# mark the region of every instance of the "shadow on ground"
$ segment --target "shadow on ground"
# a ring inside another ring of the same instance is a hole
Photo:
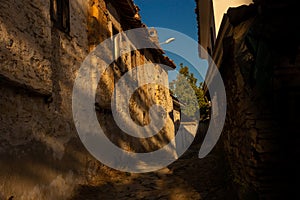
[[[181,158],[170,165],[168,167],[156,172],[141,174],[134,174],[119,172],[111,170],[110,177],[103,177],[94,181],[94,183],[87,185],[82,185],[78,188],[71,200],[79,200],[84,199],[89,200],[102,199],[106,200],[115,199],[143,199],[147,200],[166,199],[174,200],[189,199],[205,199],[209,200],[213,199],[220,200],[233,200],[237,199],[233,189],[230,183],[230,179],[225,162],[221,144],[218,144],[208,156],[203,159],[198,159],[198,152],[200,148],[200,143],[195,141],[189,149]]]

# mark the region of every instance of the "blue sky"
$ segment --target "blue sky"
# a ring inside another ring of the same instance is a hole
[[[140,13],[142,17],[142,21],[149,27],[154,26],[160,26],[166,28],[168,28],[179,31],[186,34],[196,40],[197,40],[197,29],[194,27],[197,27],[196,22],[196,16],[194,12],[195,8],[195,0],[133,0],[138,5],[141,10]]]
[[[134,0],[135,4],[139,6],[140,10],[140,14],[144,23],[149,27],[158,27],[167,28],[178,31],[187,35],[193,39],[193,40],[198,41],[197,31],[197,24],[195,11],[196,5],[195,0]],[[193,72],[199,81],[203,81],[202,78],[197,71],[193,69],[189,63],[185,60],[173,54],[166,52],[166,55],[170,57],[175,63],[179,68],[179,64],[182,63],[190,67],[190,71]],[[200,61],[200,66],[196,66],[203,71],[206,71],[207,65],[207,61]],[[172,35],[167,36],[165,35],[159,35],[160,42],[165,41],[168,37],[172,37]],[[172,72],[168,74],[170,81],[176,77],[176,73]],[[175,37],[175,41],[169,44],[163,44],[166,45],[172,45],[172,43],[178,42]]]

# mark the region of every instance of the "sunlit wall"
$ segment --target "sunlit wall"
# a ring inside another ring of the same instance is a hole
[[[225,13],[226,13],[228,8],[231,7],[236,7],[245,4],[247,5],[253,2],[252,0],[213,0],[214,7],[215,19],[216,30],[217,34],[224,14]]]

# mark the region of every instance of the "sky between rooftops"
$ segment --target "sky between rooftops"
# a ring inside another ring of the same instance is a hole
[[[198,41],[198,34],[197,21],[195,11],[196,5],[195,0],[134,0],[135,4],[139,6],[140,10],[140,14],[144,23],[149,27],[158,27],[167,28],[178,31],[187,35],[196,41]],[[218,31],[223,15],[229,7],[235,7],[244,4],[248,4],[252,2],[252,0],[213,0],[215,15],[216,30]],[[183,58],[169,52],[166,52],[166,55],[170,57],[175,62],[178,70],[180,62],[188,66],[198,80],[198,83],[203,81],[205,77],[201,77],[197,70],[193,69],[192,65]],[[201,73],[205,75],[207,70],[207,62],[198,58],[199,60],[199,66],[193,66],[198,68],[201,72]],[[173,36],[171,35],[159,35],[160,43]],[[169,82],[176,78],[177,72],[171,71],[169,74]],[[175,45],[178,41],[175,37],[175,41],[165,45]]]

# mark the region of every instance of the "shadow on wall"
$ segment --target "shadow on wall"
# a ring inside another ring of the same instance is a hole
[[[0,116],[0,160],[1,164],[0,173],[0,188],[1,194],[0,199],[7,199],[12,195],[17,199],[21,198],[50,199],[63,199],[68,197],[77,185],[92,182],[95,176],[111,177],[118,172],[110,169],[103,170],[103,165],[90,156],[79,139],[74,125],[71,106],[72,102],[71,96],[76,72],[87,53],[90,44],[100,42],[87,37],[82,29],[82,25],[86,25],[86,15],[73,16],[77,13],[86,13],[81,7],[80,1],[70,1],[72,10],[78,12],[71,12],[71,20],[76,20],[77,26],[71,26],[70,36],[50,26],[49,1],[26,0],[22,1],[14,0],[10,1],[6,0],[0,2],[0,39],[1,43],[0,48],[1,56],[0,85],[1,89],[0,100],[1,111]],[[169,137],[164,134],[165,129],[157,136],[150,138],[151,142],[138,140],[122,133],[113,120],[111,113],[104,111],[105,115],[98,116],[100,124],[104,123],[107,128],[107,133],[115,143],[123,147],[129,141],[134,141],[130,145],[137,151],[155,150],[168,141]],[[144,99],[144,88],[138,91],[134,99]],[[149,108],[140,102],[140,105],[146,112]],[[108,83],[104,87],[109,88]]]
[[[85,41],[78,41],[74,35],[67,35],[51,27],[49,12],[49,2],[31,1],[5,1],[0,1],[0,27],[1,43],[0,47],[1,57],[0,84],[1,90],[0,99],[1,113],[0,121],[1,125],[0,130],[1,134],[0,139],[0,188],[1,194],[0,199],[7,199],[12,195],[18,199],[24,198],[47,199],[61,199],[67,197],[76,184],[85,181],[86,160],[90,157],[79,140],[74,126],[71,110],[71,95],[75,73],[87,51],[82,44]],[[78,1],[72,1],[71,6],[74,10],[80,8]],[[87,19],[83,16],[83,22]]]
[[[169,116],[167,115],[166,123],[163,129],[159,133],[154,136],[150,137],[146,139],[137,138],[129,135],[121,130],[116,123],[113,117],[111,110],[107,109],[103,109],[99,108],[97,114],[98,120],[106,135],[113,143],[122,148],[130,151],[137,152],[149,152],[157,150],[169,143],[175,135],[174,130],[173,123]],[[150,122],[150,120],[162,120],[162,118],[149,119],[149,107],[152,105],[148,105],[142,108],[146,110],[144,110],[144,116],[140,116],[147,121],[141,122],[137,116],[131,116],[131,118],[137,126],[141,126],[142,127]],[[173,132],[173,136],[169,135]],[[141,104],[136,106],[142,106]],[[142,89],[137,90],[141,91]],[[137,94],[138,92],[134,93]],[[143,87],[146,88],[148,87]]]

